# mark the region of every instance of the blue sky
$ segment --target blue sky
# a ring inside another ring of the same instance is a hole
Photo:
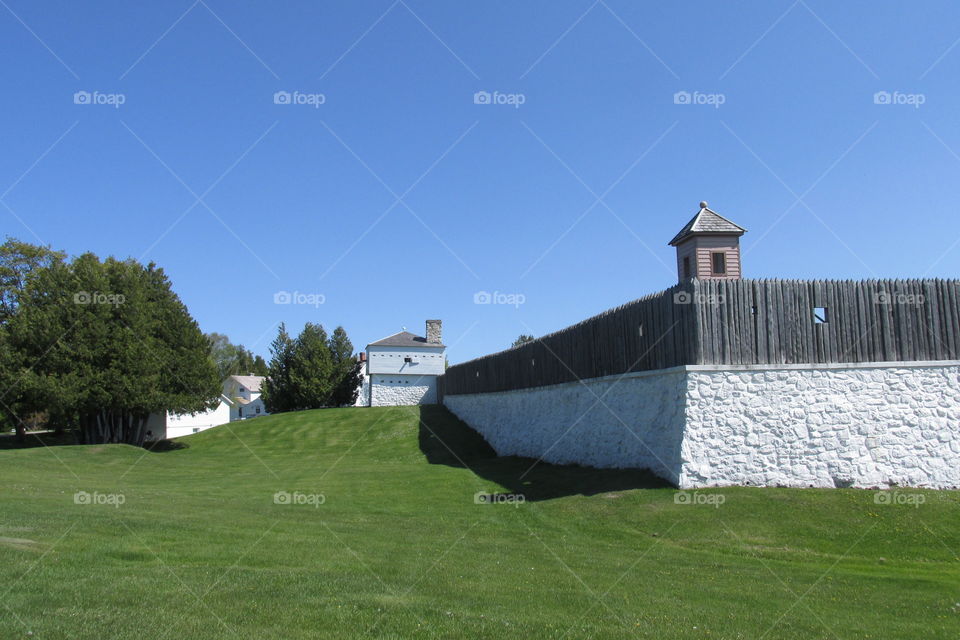
[[[745,277],[807,278],[955,277],[960,265],[956,208],[960,162],[958,103],[960,8],[956,3],[783,1],[654,3],[607,0],[500,2],[423,1],[281,2],[169,1],[154,3],[2,0],[0,8],[0,134],[0,222],[4,234],[62,249],[157,261],[204,330],[221,332],[265,355],[280,320],[297,331],[306,320],[345,326],[357,348],[404,327],[422,334],[424,318],[441,317],[452,363],[505,348],[520,333],[544,334],[675,283],[673,248],[665,245],[703,201],[750,231],[742,238]],[[475,293],[486,291],[509,304],[474,304]],[[274,304],[277,292],[298,292],[300,304]],[[475,104],[482,90],[505,104]],[[675,103],[677,91],[690,94],[690,103]]]

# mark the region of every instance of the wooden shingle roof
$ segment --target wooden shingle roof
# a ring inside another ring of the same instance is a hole
[[[734,235],[739,236],[746,232],[746,230],[708,208],[706,202],[701,202],[699,211],[694,216],[668,244],[674,246],[685,240],[691,236],[697,234],[726,235]]]

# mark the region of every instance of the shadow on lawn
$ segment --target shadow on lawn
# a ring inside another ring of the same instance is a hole
[[[527,501],[540,501],[572,495],[588,495],[643,488],[662,488],[672,486],[646,469],[600,469],[570,465],[556,465],[516,456],[499,457],[481,435],[472,429],[441,405],[424,405],[420,407],[419,446],[429,463],[469,469],[477,475],[507,488],[509,492],[523,494]]]
[[[0,434],[0,451],[4,450],[27,449],[31,448],[74,445],[80,445],[78,434],[73,430],[67,430],[58,434],[53,431],[45,431],[27,432],[22,440],[14,434]],[[190,445],[178,441],[166,440],[145,442],[143,447],[149,451],[157,453],[186,449]]]
[[[22,441],[13,433],[0,435],[0,450],[24,449],[47,446],[52,446],[75,445],[79,443],[75,431],[67,430],[58,434],[53,431],[28,431]]]

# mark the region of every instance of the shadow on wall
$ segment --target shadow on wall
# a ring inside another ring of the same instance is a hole
[[[527,501],[539,501],[574,495],[592,495],[623,490],[672,487],[670,483],[647,470],[637,469],[598,469],[573,465],[557,465],[516,456],[499,457],[482,436],[460,420],[442,405],[421,405],[420,410],[419,433],[419,446],[429,463],[469,469],[478,476],[503,486],[510,493],[523,494]]]

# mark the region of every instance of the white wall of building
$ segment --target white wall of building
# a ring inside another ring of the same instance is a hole
[[[371,385],[372,397],[371,406],[394,406],[428,404],[435,404],[437,400],[437,378],[433,375],[427,375],[371,374]]]
[[[369,373],[374,374],[384,373],[389,374],[399,374],[420,376],[425,375],[439,375],[445,372],[445,349],[441,347],[428,347],[416,348],[381,346],[369,346],[367,352]],[[406,362],[406,358],[410,358],[412,362]]]
[[[804,365],[689,366],[594,379],[574,383],[496,393],[447,395],[443,404],[486,438],[499,454],[540,457],[549,462],[582,464],[604,468],[642,467],[650,469],[683,488],[735,485],[817,487],[901,487],[960,488],[960,361],[939,362]]]
[[[230,421],[230,408],[222,399],[216,408],[207,412],[180,415],[167,412],[166,419],[166,438],[174,438],[192,434]]]

